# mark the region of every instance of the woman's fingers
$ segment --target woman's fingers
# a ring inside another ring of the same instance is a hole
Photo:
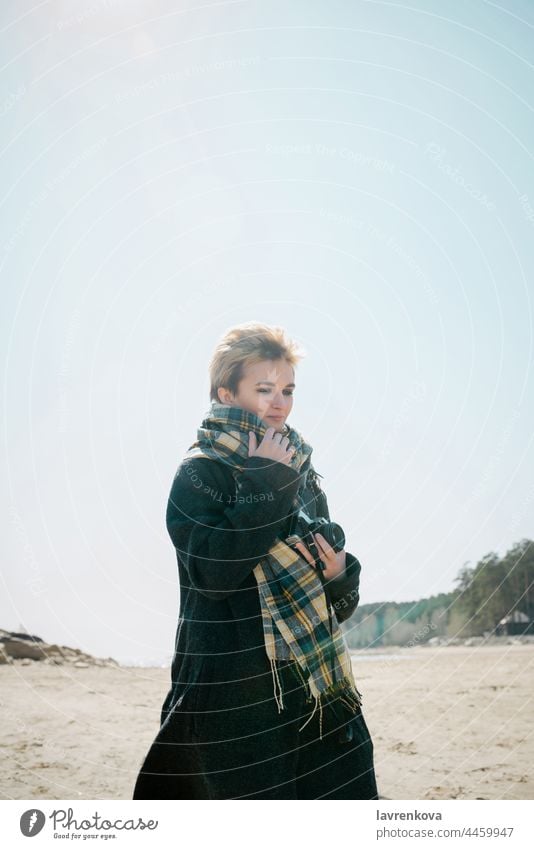
[[[289,438],[275,431],[274,427],[268,427],[266,431],[259,445],[258,446],[256,434],[252,431],[249,431],[249,456],[258,456],[268,458],[288,465],[294,456],[295,450],[294,446],[289,446]]]
[[[311,565],[315,565],[314,559],[309,551],[303,542],[299,542],[294,545],[301,552],[305,558]]]
[[[313,536],[316,543],[320,551],[328,558],[335,557],[336,553],[332,547],[327,541],[320,533],[313,534]]]

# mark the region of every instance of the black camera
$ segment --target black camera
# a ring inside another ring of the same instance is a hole
[[[293,517],[290,534],[286,537],[285,542],[293,548],[297,542],[302,541],[307,547],[322,571],[326,567],[320,559],[320,554],[313,538],[313,534],[320,533],[337,553],[345,547],[345,536],[342,527],[338,524],[321,517],[313,519],[308,516],[302,508]]]

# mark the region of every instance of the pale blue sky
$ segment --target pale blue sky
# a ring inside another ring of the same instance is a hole
[[[308,352],[298,370],[291,424],[311,443],[333,516],[347,530],[348,549],[362,560],[361,602],[414,599],[450,589],[461,566],[534,535],[533,360],[534,180],[532,163],[534,5],[527,2],[291,2],[178,3],[174,2],[15,2],[2,6],[0,123],[3,410],[3,513],[6,523],[0,628],[24,627],[48,639],[126,661],[165,661],[171,654],[179,606],[175,554],[165,527],[165,507],[175,469],[209,404],[207,365],[215,343],[227,327],[249,319],[284,325]]]

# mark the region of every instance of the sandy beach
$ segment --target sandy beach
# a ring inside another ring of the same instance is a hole
[[[364,713],[374,742],[377,779],[380,795],[392,799],[534,799],[534,738],[532,732],[532,698],[534,691],[534,645],[511,644],[479,647],[447,646],[360,652],[353,655],[355,678],[364,697]],[[130,799],[138,768],[158,728],[160,707],[169,685],[169,669],[146,668],[69,668],[33,662],[0,666],[3,757],[0,768],[0,797],[4,799]]]

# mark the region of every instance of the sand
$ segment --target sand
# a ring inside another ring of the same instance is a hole
[[[374,741],[377,779],[381,796],[394,799],[534,799],[534,741],[532,733],[532,699],[534,692],[534,645],[511,644],[506,646],[413,648],[357,653],[354,658],[355,677],[363,695],[366,721]],[[158,727],[160,707],[169,685],[169,669],[148,668],[79,668],[52,666],[33,661],[28,667],[19,664],[0,667],[1,742],[4,749],[0,769],[0,799],[130,799],[137,771]]]

